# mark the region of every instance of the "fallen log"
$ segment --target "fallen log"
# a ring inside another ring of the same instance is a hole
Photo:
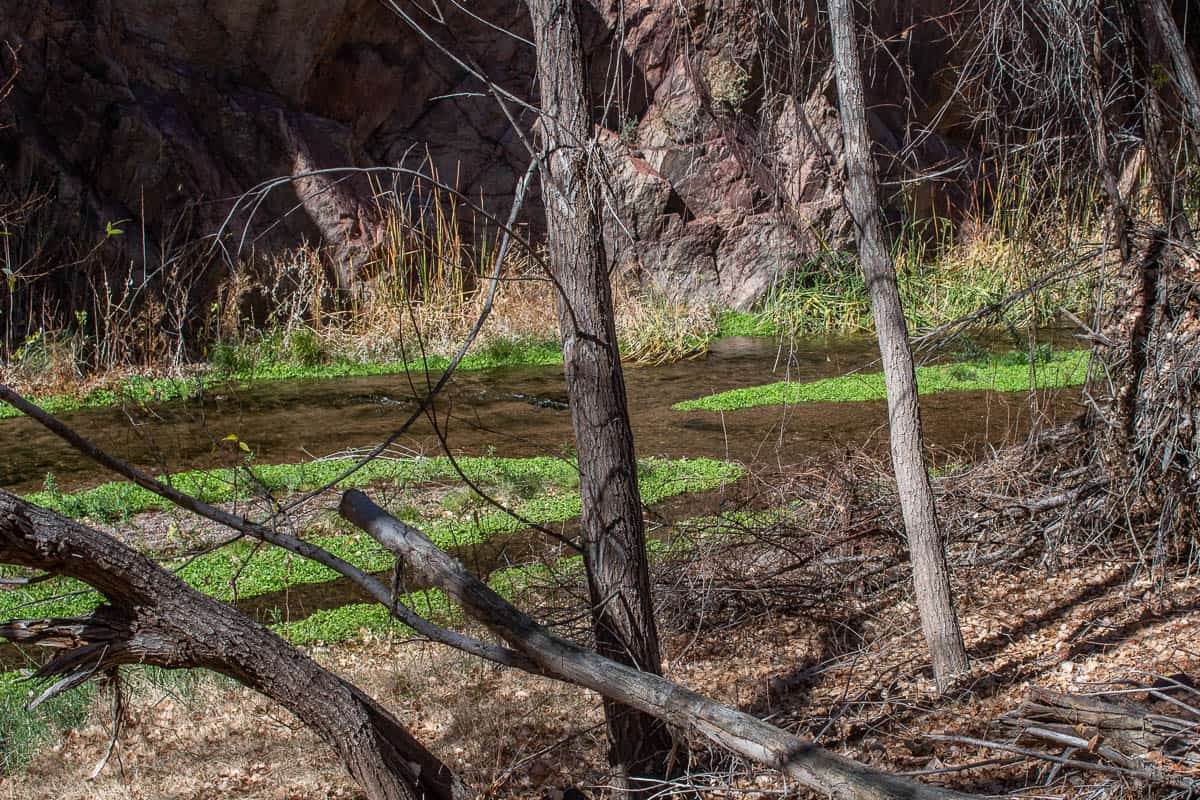
[[[679,728],[696,731],[725,749],[760,764],[775,768],[803,785],[840,800],[964,800],[972,796],[892,775],[828,751],[752,716],[713,701],[664,678],[613,661],[556,636],[502,598],[456,560],[434,545],[423,533],[386,513],[359,490],[344,492],[339,513],[400,558],[420,579],[446,592],[469,614],[515,649],[553,675],[651,715]]]
[[[58,679],[37,701],[72,688],[95,676],[127,664],[146,664],[169,668],[207,668],[226,675],[282,704],[331,745],[371,800],[463,800],[475,796],[456,775],[410,735],[399,721],[358,688],[327,671],[290,644],[236,610],[188,586],[180,578],[107,535],[0,490],[0,562],[38,569],[81,580],[101,592],[109,601],[87,617],[71,619],[27,619],[0,623],[0,637],[18,644],[51,647],[61,651],[36,672],[34,677]]]

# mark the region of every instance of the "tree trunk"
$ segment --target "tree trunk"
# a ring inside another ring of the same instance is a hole
[[[567,387],[578,454],[582,508],[582,533],[597,649],[604,655],[650,673],[661,674],[661,660],[651,598],[635,455],[616,335],[607,261],[601,235],[598,151],[591,147],[592,127],[586,93],[581,43],[574,0],[531,0],[530,7],[537,50],[538,78],[541,101],[540,136],[544,157],[540,171],[547,222],[551,271],[559,289],[558,311]],[[605,705],[611,761],[619,784],[634,790],[638,778],[662,778],[671,744],[670,734],[658,720],[607,699]]]
[[[752,716],[720,704],[657,675],[641,671],[559,638],[509,603],[416,529],[387,514],[360,491],[350,490],[344,493],[339,510],[342,517],[368,533],[385,548],[398,556],[417,577],[444,592],[501,639],[562,680],[596,691],[601,695],[708,738],[717,745],[754,762],[782,771],[790,778],[828,798],[839,800],[966,800],[969,795],[894,776],[826,750]]]
[[[1182,130],[1168,129],[1164,106],[1164,97],[1159,88],[1167,60],[1172,61],[1184,118],[1188,120],[1190,106],[1189,85],[1195,78],[1185,52],[1179,52],[1177,58],[1163,52],[1172,49],[1167,40],[1170,32],[1178,33],[1168,10],[1160,7],[1156,0],[1141,0],[1138,4],[1128,0],[1120,6],[1132,31],[1135,76],[1143,91],[1142,104],[1145,146],[1151,171],[1151,183],[1160,207],[1165,227],[1174,240],[1188,248],[1193,248],[1195,244],[1184,200],[1185,189],[1177,168],[1178,160],[1174,145],[1182,142]],[[1200,142],[1200,133],[1195,134]]]
[[[914,366],[894,268],[882,228],[875,163],[871,154],[862,81],[850,0],[830,0],[828,6],[848,176],[845,198],[854,222],[860,258],[877,331],[888,400],[891,452],[911,556],[915,593],[923,631],[930,650],[936,684],[941,692],[970,669],[952,597],[948,566],[923,451],[923,440]]]
[[[291,645],[236,610],[193,589],[171,573],[107,535],[0,491],[0,562],[35,568],[81,580],[103,593],[109,602],[87,618],[22,620],[0,625],[0,636],[17,643],[66,648],[39,671],[39,677],[65,676],[58,691],[66,690],[105,670],[125,664],[149,664],[169,668],[208,668],[231,677],[284,705],[333,747],[370,800],[466,800],[474,795],[448,767],[420,745],[391,714],[349,683],[322,668]]]
[[[1183,38],[1169,7],[1163,0],[1141,0],[1143,25],[1153,24],[1157,33],[1157,38],[1172,63],[1176,89],[1180,97],[1182,116],[1190,130],[1193,143],[1200,150],[1200,80],[1188,54]]]
[[[1131,255],[1129,236],[1129,209],[1126,199],[1127,193],[1122,191],[1121,182],[1113,162],[1109,142],[1108,109],[1102,84],[1103,64],[1103,4],[1104,0],[1097,0],[1093,12],[1093,38],[1087,75],[1089,99],[1095,122],[1093,137],[1094,154],[1099,168],[1108,205],[1109,226],[1123,267]]]

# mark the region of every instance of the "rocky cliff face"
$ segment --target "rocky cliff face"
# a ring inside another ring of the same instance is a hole
[[[51,181],[60,218],[100,232],[108,221],[128,220],[124,228],[145,232],[150,248],[185,218],[189,237],[214,233],[238,196],[267,179],[341,167],[419,166],[428,158],[444,179],[501,212],[528,160],[518,132],[469,64],[508,93],[535,102],[526,8],[513,3],[440,4],[444,22],[433,18],[431,7],[401,4],[430,34],[424,39],[379,0],[6,0],[0,35],[16,52],[1,62],[7,75],[17,70],[14,92],[0,111],[10,126],[0,134],[0,160],[13,183]],[[847,219],[840,202],[840,138],[821,21],[810,6],[766,0],[600,0],[583,4],[600,136],[614,176],[609,248],[617,264],[667,292],[685,292],[740,306],[750,304],[782,273],[848,240]],[[875,3],[871,25],[882,44],[871,91],[878,104],[872,121],[886,174],[893,177],[967,156],[947,123],[930,126],[938,107],[939,77],[949,51],[935,22],[948,2]],[[357,256],[372,239],[377,221],[372,185],[364,175],[305,176],[272,192],[251,223],[260,242],[278,245],[318,239],[332,246],[339,282],[354,284]],[[967,202],[957,186],[942,184],[936,193],[892,198],[913,205],[955,207]],[[882,102],[896,91],[919,94],[931,120],[900,117],[900,104]],[[534,115],[511,100],[506,111],[527,132]]]

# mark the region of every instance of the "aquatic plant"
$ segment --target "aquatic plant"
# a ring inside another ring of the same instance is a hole
[[[925,396],[944,392],[988,390],[1005,392],[1079,385],[1084,381],[1089,352],[1077,350],[1057,353],[1049,360],[1031,367],[1028,363],[1011,363],[1002,358],[988,361],[917,367],[918,390]],[[677,403],[671,407],[678,411],[730,411],[767,405],[819,402],[852,402],[885,399],[886,395],[882,372],[859,373],[805,383],[783,382],[731,390]]]
[[[303,584],[321,583],[338,577],[332,570],[278,548],[242,540],[174,566],[183,580],[210,595],[226,601],[255,597]],[[491,487],[518,474],[535,475],[544,486],[558,490],[512,503],[517,514],[537,524],[567,521],[581,512],[578,490],[563,490],[568,486],[578,487],[572,463],[551,457],[508,459],[479,457],[462,459],[459,466],[478,483]],[[682,493],[708,491],[739,478],[744,470],[739,465],[707,459],[645,459],[639,485],[643,503],[651,505]],[[0,592],[0,619],[21,609],[38,616],[72,616],[86,613],[99,602],[99,595],[79,582],[58,578]],[[37,493],[26,498],[33,503],[55,506],[59,513],[109,516],[164,506],[161,499],[131,484],[117,482],[73,495]],[[481,543],[495,536],[518,533],[528,525],[506,512],[491,510],[455,518],[413,519],[440,548],[457,548]],[[370,573],[391,568],[395,558],[367,535],[338,520],[336,533],[308,536],[307,540]],[[362,485],[387,478],[412,483],[457,476],[447,459],[416,459],[381,463],[374,472],[346,485]],[[213,475],[230,471],[188,472],[171,478],[176,486],[209,493],[210,502],[231,485]],[[283,487],[299,465],[273,465],[274,472],[264,471],[263,480]],[[338,474],[337,462],[315,462],[318,471],[303,478],[318,484]],[[293,489],[313,484],[296,483]],[[120,503],[134,504],[122,510]]]

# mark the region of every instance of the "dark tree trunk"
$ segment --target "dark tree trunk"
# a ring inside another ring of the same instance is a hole
[[[1156,0],[1126,0],[1121,7],[1131,34],[1136,78],[1142,89],[1142,111],[1145,147],[1151,171],[1151,183],[1162,214],[1165,227],[1174,240],[1189,248],[1196,246],[1184,202],[1185,187],[1178,173],[1177,145],[1182,144],[1183,132],[1175,127],[1168,128],[1165,107],[1163,75],[1173,75],[1181,106],[1181,116],[1186,122],[1194,115],[1200,118],[1200,106],[1192,108],[1192,100],[1200,104],[1200,97],[1191,97],[1195,76],[1169,11]],[[1176,52],[1172,52],[1169,39],[1175,39]],[[1200,147],[1200,131],[1193,130],[1194,135]]]
[[[952,598],[948,566],[923,451],[923,440],[914,366],[894,268],[882,228],[876,168],[870,149],[861,73],[850,0],[830,0],[828,6],[848,176],[845,197],[854,222],[859,253],[878,338],[888,402],[891,452],[911,556],[915,593],[923,631],[930,650],[936,683],[942,692],[970,668]]]
[[[607,260],[601,234],[598,149],[592,147],[592,132],[575,0],[531,0],[530,5],[538,59],[538,78],[541,103],[540,142],[545,158],[540,168],[547,222],[551,271],[559,289],[558,310],[568,394],[578,452],[581,487],[583,540],[597,647],[602,654],[654,674],[661,674],[661,658],[651,599],[635,455],[616,335]],[[662,778],[671,742],[670,731],[652,717],[607,699],[605,703],[611,759],[618,780],[631,790],[638,778]]]
[[[99,590],[109,601],[86,619],[18,620],[0,626],[0,637],[30,645],[71,646],[43,667],[41,676],[74,676],[65,688],[81,683],[90,675],[125,664],[149,664],[169,668],[207,668],[225,674],[264,694],[290,710],[334,748],[370,800],[466,800],[474,795],[444,764],[420,745],[391,714],[349,683],[322,668],[291,645],[237,611],[193,589],[171,573],[107,535],[0,491],[0,562],[26,566],[81,580]]]
[[[1109,211],[1109,226],[1123,266],[1131,254],[1129,236],[1129,210],[1117,171],[1113,162],[1109,139],[1108,108],[1102,84],[1103,58],[1104,0],[1097,0],[1093,12],[1093,39],[1088,72],[1088,93],[1095,124],[1093,135],[1094,152],[1101,175]]]
[[[1180,99],[1182,116],[1190,132],[1194,145],[1200,150],[1200,80],[1190,58],[1180,30],[1165,0],[1141,0],[1143,25],[1154,27],[1155,37],[1170,60],[1175,87]]]

